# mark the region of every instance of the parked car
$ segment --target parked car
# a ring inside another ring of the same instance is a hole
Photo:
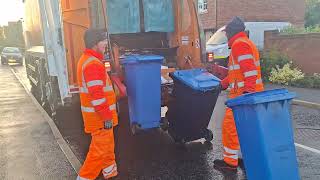
[[[218,30],[207,42],[206,44],[206,48],[207,62],[213,62],[226,67],[228,62],[228,59],[230,54],[230,50],[228,46],[228,41],[224,31],[225,27],[224,25],[223,27]],[[287,22],[245,22],[246,28],[246,32],[251,40],[256,44],[259,50],[263,50],[264,42],[264,33],[265,31],[274,30],[279,30],[279,31],[285,28],[290,26],[291,24]]]
[[[1,64],[4,65],[12,62],[13,63],[18,63],[20,65],[24,64],[23,63],[23,56],[20,50],[18,49],[20,48],[14,47],[5,47],[2,52],[1,55]]]

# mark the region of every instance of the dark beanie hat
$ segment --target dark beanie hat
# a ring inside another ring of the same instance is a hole
[[[245,26],[244,22],[241,18],[236,16],[236,17],[233,18],[226,26],[225,31],[228,38],[229,39],[233,37],[235,35],[240,32],[245,31]]]
[[[84,40],[86,48],[90,48],[94,47],[97,43],[104,40],[108,38],[106,29],[90,29],[86,30],[86,31],[84,35]]]

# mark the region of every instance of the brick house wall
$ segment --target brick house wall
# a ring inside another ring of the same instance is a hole
[[[262,21],[267,22],[289,22],[294,25],[298,27],[304,26],[305,6],[305,0],[247,0],[249,1],[241,0],[208,0],[208,9],[206,13],[199,14],[199,16],[203,29],[208,32],[212,31],[214,32],[216,28],[219,28],[224,25],[234,16],[238,16],[242,17],[246,21],[257,22]],[[218,8],[216,13],[216,7]]]
[[[276,31],[266,31],[265,36],[264,51],[276,50],[288,56],[293,62],[296,65],[305,73],[307,74],[320,73],[320,55],[319,51],[320,43],[320,33],[297,34],[289,35],[283,35]]]

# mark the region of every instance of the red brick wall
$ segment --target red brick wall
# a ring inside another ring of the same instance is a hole
[[[289,22],[296,26],[303,26],[304,24],[305,4],[305,0],[212,0],[208,0],[208,12],[203,14],[199,15],[204,29],[211,29],[216,27],[216,18],[215,7],[217,1],[218,5],[218,19],[218,28],[224,25],[234,16],[239,16],[245,19],[245,21],[284,21]]]
[[[304,73],[311,74],[316,73],[320,73],[320,55],[319,51],[320,43],[320,33],[299,34],[291,35],[281,35],[276,31],[269,31],[265,33],[265,39],[264,50],[267,51],[274,49],[286,55],[292,59],[294,64],[298,66]]]

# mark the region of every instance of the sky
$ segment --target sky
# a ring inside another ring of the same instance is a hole
[[[0,0],[0,26],[7,25],[7,22],[10,21],[16,21],[18,20],[24,16],[24,8],[23,10],[24,5],[22,2],[22,0]]]

